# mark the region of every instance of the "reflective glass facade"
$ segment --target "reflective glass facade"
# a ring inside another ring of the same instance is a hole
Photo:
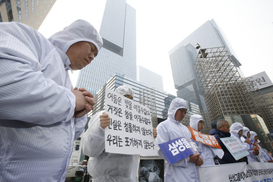
[[[44,1],[34,0],[0,0],[0,22],[7,22],[12,21],[21,22],[30,26],[37,30],[38,30],[43,21],[56,1],[57,0],[48,0]]]
[[[195,71],[194,67],[194,63],[197,56],[197,50],[195,47],[197,43],[203,48],[218,47],[225,46],[232,57],[234,64],[239,68],[240,64],[226,39],[216,24],[214,20],[212,20],[205,23],[186,38],[182,41],[169,52],[170,61],[172,70],[175,87],[177,90],[177,96],[183,98],[188,101],[192,102],[200,106],[200,111],[206,111],[207,109],[200,88]]]
[[[161,91],[165,90],[163,88],[163,83],[162,76],[151,71],[141,66],[139,66],[139,81],[144,84],[148,85],[152,88],[153,88],[157,89]]]
[[[96,105],[94,107],[93,111],[90,112],[89,115],[90,116],[104,109],[105,86],[106,87],[115,90],[118,86],[125,85],[126,85],[132,88],[134,92],[134,98],[133,100],[142,104],[143,105],[147,106],[150,110],[152,114],[152,116],[153,126],[156,127],[158,123],[164,120],[168,117],[168,111],[171,101],[177,96],[172,95],[150,87],[146,85],[132,79],[130,79],[124,76],[119,74],[115,74],[114,76],[110,78],[104,86],[96,93],[95,97],[96,101]],[[187,112],[187,117],[186,117],[184,122],[188,122],[190,116],[193,114],[199,113],[199,109],[198,105],[189,102],[188,105],[189,108],[192,108],[192,113],[191,111]]]
[[[90,65],[81,70],[77,82],[77,87],[83,87],[95,94],[109,79],[113,75],[116,73],[123,75],[131,79],[136,80],[136,14],[135,9],[128,5],[125,0],[111,0],[107,1],[100,30],[100,33],[103,39],[104,43],[103,47],[100,51],[97,57],[92,61]]]

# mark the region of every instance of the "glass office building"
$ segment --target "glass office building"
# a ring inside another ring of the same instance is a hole
[[[122,85],[126,85],[132,88],[134,92],[134,101],[138,102],[143,105],[147,106],[151,110],[152,116],[153,126],[156,127],[158,123],[164,120],[168,117],[168,111],[171,101],[177,96],[172,95],[156,89],[134,80],[119,74],[114,74],[107,82],[95,95],[96,103],[93,110],[87,115],[91,116],[100,111],[104,109],[105,87],[109,88],[113,90]],[[184,122],[188,122],[190,116],[194,114],[200,113],[198,105],[188,102],[188,107],[193,109],[192,111],[188,111]]]
[[[152,88],[153,88],[157,89],[161,91],[165,90],[163,88],[163,83],[162,76],[147,69],[141,66],[139,66],[139,81],[144,84],[148,85]]]
[[[0,0],[0,22],[8,22],[12,21],[21,22],[30,26],[37,30],[38,30],[40,26],[49,12],[56,1],[57,0],[46,0],[48,1],[40,0]]]
[[[217,47],[225,46],[232,57],[232,59],[237,68],[241,65],[237,59],[228,42],[224,35],[220,30],[216,24],[214,20],[206,22],[172,49],[169,53],[170,60],[173,76],[175,87],[177,90],[177,96],[183,98],[188,101],[199,105],[201,111],[205,111],[207,110],[203,96],[200,89],[194,68],[194,63],[197,56],[196,44],[198,43],[202,48],[206,48]]]
[[[134,80],[126,77],[120,74],[116,74],[110,78],[107,82],[95,95],[96,103],[93,110],[89,114],[89,116],[93,115],[98,112],[104,109],[104,107],[105,87],[115,90],[118,86],[125,85],[126,85],[132,88],[134,92],[134,98],[133,100],[142,104],[143,105],[147,106],[150,110],[152,114],[151,113],[152,116],[153,126],[156,127],[158,123],[166,119],[167,117],[168,109],[171,102],[177,96],[174,96],[150,87],[144,84]]]
[[[105,9],[102,21],[100,30],[100,34],[103,39],[103,46],[98,55],[88,66],[81,70],[77,82],[77,87],[83,87],[90,91],[94,94],[108,81],[110,77],[116,73],[123,75],[131,79],[136,80],[136,36],[136,10],[126,3],[126,0],[107,0]]]

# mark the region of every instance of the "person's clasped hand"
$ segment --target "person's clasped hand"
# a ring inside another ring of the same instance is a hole
[[[244,142],[250,145],[251,143],[252,142],[248,139],[247,138]]]
[[[74,117],[78,118],[82,117],[86,114],[92,110],[95,103],[94,95],[90,92],[83,88],[79,88],[79,90],[76,86],[73,91],[72,89],[72,93],[75,95],[76,99],[76,105],[75,110]]]
[[[189,161],[195,163],[197,167],[198,166],[201,166],[203,163],[203,159],[201,158],[199,153],[197,153],[192,155],[191,154]]]

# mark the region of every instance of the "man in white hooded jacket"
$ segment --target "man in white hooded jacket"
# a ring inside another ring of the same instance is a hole
[[[203,165],[201,166],[208,166],[215,165],[214,158],[217,154],[221,159],[223,157],[224,153],[222,149],[218,149],[218,148],[211,147],[200,142],[194,142],[197,144],[198,148],[201,153],[201,157],[203,160]],[[191,127],[199,132],[201,132],[204,127],[204,120],[202,116],[197,114],[195,114],[190,117],[190,125]]]
[[[68,70],[72,70],[80,69],[89,64],[95,57],[102,46],[102,39],[94,27],[89,23],[83,20],[77,20],[63,30],[50,37],[49,40],[42,36],[39,32],[28,26],[21,23],[11,22],[1,22],[0,25],[0,96],[0,181],[11,182],[9,181],[40,182],[47,182],[64,181],[66,175],[74,141],[82,132],[87,120],[85,114],[92,109],[95,101],[92,94],[84,89],[73,89],[72,85],[69,78]]]
[[[105,152],[105,129],[110,123],[110,116],[103,111],[101,111],[92,116],[88,124],[88,129],[84,133],[82,137],[83,147],[83,153],[89,157],[88,164],[88,171],[91,176],[94,177],[93,181],[96,182],[137,182],[137,173],[139,155],[130,155],[110,153]],[[126,86],[119,86],[116,90],[118,93],[130,99],[133,99],[133,91],[130,87]]]
[[[250,145],[247,143],[241,141],[241,137],[243,134],[243,125],[240,123],[237,122],[233,123],[230,127],[230,132],[231,136],[233,136],[239,140],[237,141],[240,141],[244,148],[248,151],[250,149]],[[237,161],[243,162],[247,162],[247,157],[244,157],[240,159]]]
[[[174,98],[171,103],[168,112],[168,118],[157,126],[157,137],[156,139],[158,144],[162,144],[174,139],[182,137],[186,138],[188,142],[193,142],[190,132],[187,127],[180,123],[186,115],[187,109],[187,102],[180,98]],[[198,152],[194,154],[185,158],[173,164],[166,163],[164,178],[164,182],[199,182],[199,176],[198,171],[196,166],[200,166],[204,163]],[[166,160],[163,153],[158,146],[158,152],[159,156]]]

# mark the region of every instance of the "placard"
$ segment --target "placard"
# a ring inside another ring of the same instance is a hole
[[[188,128],[191,133],[193,140],[194,140],[198,142],[202,143],[209,146],[217,148],[222,149],[220,145],[215,137],[216,136],[201,133],[189,126],[188,127]]]
[[[255,162],[251,162],[247,164],[244,162],[240,162],[238,163],[232,163],[220,165],[210,166],[198,167],[199,175],[200,182],[272,182],[273,180],[273,164],[271,163]]]
[[[149,108],[138,103],[123,96],[116,92],[106,88],[105,97],[105,111],[111,119],[110,125],[105,128],[105,146],[106,152],[112,153],[127,154],[138,154],[150,156],[158,156],[156,149],[155,142],[153,135],[153,130],[150,111]]]
[[[232,136],[230,137],[220,138],[220,139],[232,155],[235,159],[236,160],[240,159],[248,155],[249,155],[249,153],[244,147],[241,142],[242,141],[239,141],[236,137]]]
[[[169,163],[170,164],[176,163],[177,162],[193,154],[193,150],[191,145],[190,144],[186,139],[182,137],[183,138],[177,138],[161,144],[159,144],[159,146],[165,157]]]

